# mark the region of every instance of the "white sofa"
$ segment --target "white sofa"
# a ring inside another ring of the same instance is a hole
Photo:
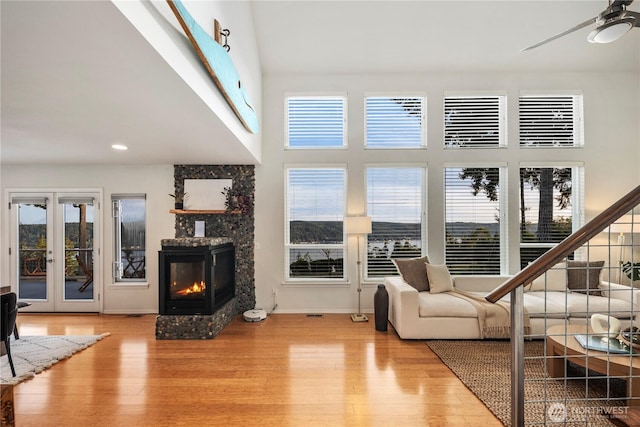
[[[419,291],[410,285],[400,275],[384,278],[384,283],[389,294],[389,321],[402,339],[480,339],[481,335],[476,310],[469,302],[446,293],[432,293],[428,291]],[[624,285],[600,281],[598,286],[601,296],[577,292],[567,288],[566,282],[551,284],[548,276],[542,275],[543,287],[533,285],[525,288],[524,297],[524,306],[530,318],[530,334],[534,337],[543,337],[548,327],[565,323],[587,325],[592,314],[598,313],[611,315],[621,320],[623,327],[628,326],[640,310],[640,291]],[[454,288],[472,292],[484,296],[507,280],[509,276],[452,276]],[[509,294],[502,300],[509,301]]]

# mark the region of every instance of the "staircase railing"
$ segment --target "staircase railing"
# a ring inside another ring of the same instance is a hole
[[[524,298],[523,287],[545,273],[555,265],[569,256],[623,216],[640,204],[640,186],[636,187],[592,220],[534,261],[514,276],[495,289],[484,298],[490,302],[494,303],[510,293],[511,317],[511,360],[512,364],[511,375],[511,426],[524,426],[524,406],[525,402],[524,389]]]

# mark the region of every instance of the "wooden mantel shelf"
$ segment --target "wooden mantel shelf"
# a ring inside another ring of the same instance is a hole
[[[227,214],[241,214],[241,210],[234,210],[230,211],[224,210],[179,210],[173,209],[168,212],[175,214],[210,214],[214,215]]]

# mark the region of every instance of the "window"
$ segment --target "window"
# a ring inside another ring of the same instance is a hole
[[[335,96],[323,96],[319,97],[287,97],[287,148],[342,148],[346,146],[345,131],[345,110],[346,98]]]
[[[560,95],[556,96],[520,96],[519,105],[520,147],[570,147],[583,145],[582,130],[582,120],[583,112],[581,95]]]
[[[581,225],[581,203],[579,179],[574,178],[581,175],[581,167],[525,167],[520,169],[520,256],[522,268],[540,256],[568,236]]]
[[[461,147],[472,148],[502,147],[506,145],[505,118],[505,96],[445,96],[444,101],[444,148],[457,148]]]
[[[383,277],[397,274],[392,258],[413,258],[422,256],[423,240],[422,234],[423,226],[423,214],[425,210],[423,206],[424,168],[416,167],[372,167],[366,169],[367,201],[367,213],[372,219],[372,232],[367,238],[367,277]]]
[[[463,167],[445,167],[445,233],[446,245],[445,249],[446,263],[452,274],[500,274],[502,263],[501,237],[506,233],[500,228],[504,226],[501,202],[500,182],[501,168]]]
[[[116,282],[123,282],[144,281],[146,277],[146,195],[112,195],[112,213],[114,220],[114,252],[113,275]]]
[[[423,123],[426,123],[424,106],[425,102],[423,97],[366,97],[366,147],[371,148],[419,148],[424,146],[423,137]]]
[[[344,167],[334,168],[287,168],[286,222],[285,255],[288,279],[345,279],[343,264],[345,245],[343,226],[345,205],[346,172]]]

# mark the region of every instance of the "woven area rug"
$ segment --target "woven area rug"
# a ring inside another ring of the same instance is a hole
[[[26,379],[31,378],[54,364],[71,356],[75,353],[92,345],[110,334],[106,333],[101,335],[90,335],[74,336],[70,335],[58,336],[20,336],[19,340],[11,339],[11,353],[17,376],[12,376],[7,354],[0,358],[1,375],[0,384],[16,384]]]
[[[545,378],[544,341],[525,341],[525,425],[600,426],[613,426],[604,413],[603,408],[620,408],[626,405],[623,399],[626,394],[625,381],[618,379],[606,379],[601,375],[584,369],[576,365],[569,364],[568,379],[559,379]],[[427,341],[427,345],[453,372],[494,414],[506,426],[511,426],[510,394],[510,376],[511,368],[509,341],[465,341],[435,340]],[[604,402],[607,395],[619,400]],[[572,401],[586,398],[591,399],[586,406],[583,401]]]

